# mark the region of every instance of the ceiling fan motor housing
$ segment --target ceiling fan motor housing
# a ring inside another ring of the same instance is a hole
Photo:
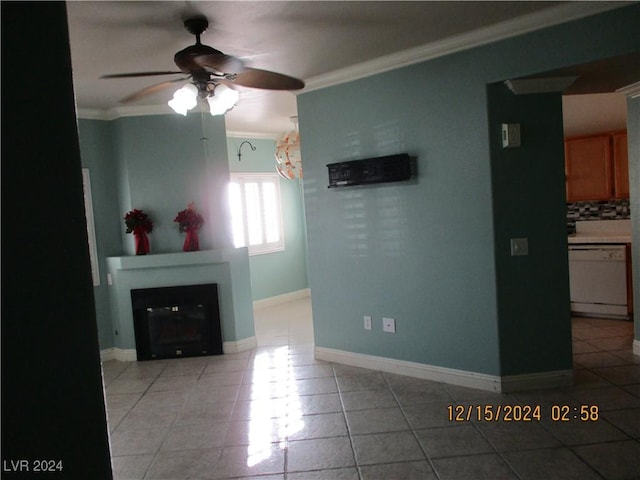
[[[185,29],[195,36],[199,37],[207,29],[209,24],[207,18],[202,15],[197,15],[197,16],[186,18],[184,22]]]
[[[197,43],[186,48],[176,53],[173,60],[180,70],[186,73],[190,73],[196,71],[204,71],[205,69],[199,64],[194,61],[195,57],[206,55],[223,56],[224,54],[218,50],[204,44]]]

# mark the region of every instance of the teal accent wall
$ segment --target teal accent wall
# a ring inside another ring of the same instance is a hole
[[[571,326],[566,217],[564,147],[561,93],[522,95],[513,95],[501,81],[488,87],[489,135],[490,142],[495,236],[496,276],[501,375],[572,369]],[[517,148],[503,148],[501,130],[502,123],[519,123],[521,132],[521,146]],[[530,254],[526,256],[511,256],[511,238],[527,238],[530,246]]]
[[[563,160],[556,149],[558,132],[534,142],[551,142],[550,146],[537,147],[540,162],[550,162],[550,178],[544,182],[554,197],[544,203],[543,211],[527,213],[526,229],[513,221],[513,205],[523,209],[539,200],[539,181],[545,168],[526,158],[522,165],[501,164],[500,154],[491,148],[490,135],[496,131],[489,117],[487,84],[638,50],[639,7],[635,5],[341,85],[299,94],[298,107],[305,172],[304,187],[308,242],[309,285],[312,292],[315,341],[318,346],[493,375],[512,375],[571,369],[566,321],[568,299],[559,301],[566,290],[566,251],[560,251],[558,227],[565,236],[564,197],[559,191],[557,175]],[[326,163],[406,152],[417,158],[418,176],[412,182],[329,190]],[[508,236],[527,236],[530,240],[530,256],[524,261],[509,256]],[[381,316],[396,317],[397,334],[382,333]],[[542,310],[551,317],[541,322],[534,312],[538,302],[550,303]],[[537,347],[548,341],[549,348],[514,351],[513,345],[522,347],[527,340]],[[373,315],[374,330],[364,331],[362,315]],[[558,108],[553,102],[542,109],[550,115]],[[541,272],[543,264],[556,265],[550,273]],[[510,178],[519,183],[517,187],[503,184]],[[556,117],[537,121],[559,122]]]
[[[94,291],[99,337],[99,342],[102,348],[108,348],[113,346],[113,330],[111,326],[111,315],[109,303],[109,295],[106,277],[107,268],[105,258],[111,256],[121,254],[122,248],[120,231],[122,227],[118,198],[118,182],[117,171],[114,167],[114,156],[112,138],[112,123],[107,121],[79,119],[78,124],[82,166],[89,169],[91,181],[92,198],[94,210],[94,219],[100,276],[100,285],[94,287]]]
[[[474,68],[460,60],[452,67],[449,57],[432,62],[431,67],[417,66],[298,96],[298,104],[305,173],[304,187],[307,218],[309,281],[312,294],[315,342],[317,346],[465,370],[493,373],[499,370],[493,254],[493,241],[488,145],[482,145],[482,127],[486,122],[484,83],[472,84],[464,77],[445,73]],[[387,155],[404,152],[417,158],[418,177],[410,182],[328,190],[327,163]],[[382,333],[382,316],[396,318],[396,334]],[[373,331],[363,330],[363,315],[373,316]],[[457,112],[451,110],[451,99],[461,102]]]
[[[125,117],[114,120],[116,151],[121,195],[120,200],[121,218],[132,208],[142,209],[152,217],[154,228],[149,236],[151,253],[168,253],[182,250],[183,237],[173,219],[191,201],[195,202],[196,207],[208,221],[199,233],[201,249],[228,247],[228,227],[225,222],[226,185],[228,174],[224,117],[201,116],[197,111],[185,116],[165,115]],[[123,251],[131,255],[135,253],[133,235],[126,235],[122,219],[122,233]],[[206,140],[202,140],[203,134],[203,121],[206,133]]]
[[[301,183],[297,180],[280,179],[280,184],[285,245],[285,251],[249,256],[253,300],[263,299],[307,288],[306,246],[305,225]],[[275,140],[250,138],[232,137],[227,139],[227,148],[229,160],[229,168],[231,172],[262,172],[275,173]],[[252,150],[249,144],[243,144],[241,161],[237,155],[240,145],[247,140],[257,149]]]

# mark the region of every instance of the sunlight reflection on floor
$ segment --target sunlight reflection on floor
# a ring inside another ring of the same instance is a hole
[[[311,350],[314,342],[308,300],[300,303],[300,315],[290,316],[291,305],[288,306],[288,315],[279,315],[278,308],[256,309],[255,316],[258,345],[263,346],[263,351],[256,353],[253,363],[249,434],[249,444],[247,448],[247,466],[252,467],[269,458],[273,453],[274,444],[284,450],[287,437],[304,429],[302,410],[299,394],[292,367],[291,355],[295,352],[295,345],[304,346]],[[273,431],[277,432],[277,443],[274,443]]]

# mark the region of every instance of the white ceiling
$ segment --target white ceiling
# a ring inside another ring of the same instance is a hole
[[[585,95],[574,95],[562,96],[564,135],[567,137],[596,134],[608,131],[623,130],[627,129],[627,110],[626,105],[627,99],[625,95],[620,93],[601,93]]]
[[[309,90],[364,76],[451,52],[619,6],[617,2],[575,2],[483,1],[479,2],[365,1],[259,1],[188,2],[170,1],[71,1],[67,3],[75,90],[79,110],[85,114],[106,117],[164,110],[174,89],[165,90],[126,106],[119,104],[120,99],[147,86],[178,77],[169,76],[117,79],[98,79],[101,75],[126,72],[177,70],[173,60],[174,53],[196,42],[194,37],[183,28],[182,16],[195,11],[208,16],[210,27],[202,36],[202,43],[243,59],[248,66],[284,73],[304,80]],[[296,115],[296,102],[294,93],[242,89],[240,102],[226,117],[227,131],[275,135],[292,127],[290,117]]]

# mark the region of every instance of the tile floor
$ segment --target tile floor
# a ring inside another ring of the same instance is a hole
[[[252,351],[213,357],[126,363],[105,361],[104,368],[114,473],[116,479],[260,479],[264,480],[513,479],[640,479],[640,358],[631,354],[632,322],[574,318],[573,329],[576,387],[503,395],[317,361],[313,359],[310,302],[302,299],[283,305],[256,310],[256,331],[260,346]],[[449,422],[447,408],[450,404],[481,405],[598,405],[600,418],[595,422],[551,422],[549,411],[544,410],[541,422]]]

